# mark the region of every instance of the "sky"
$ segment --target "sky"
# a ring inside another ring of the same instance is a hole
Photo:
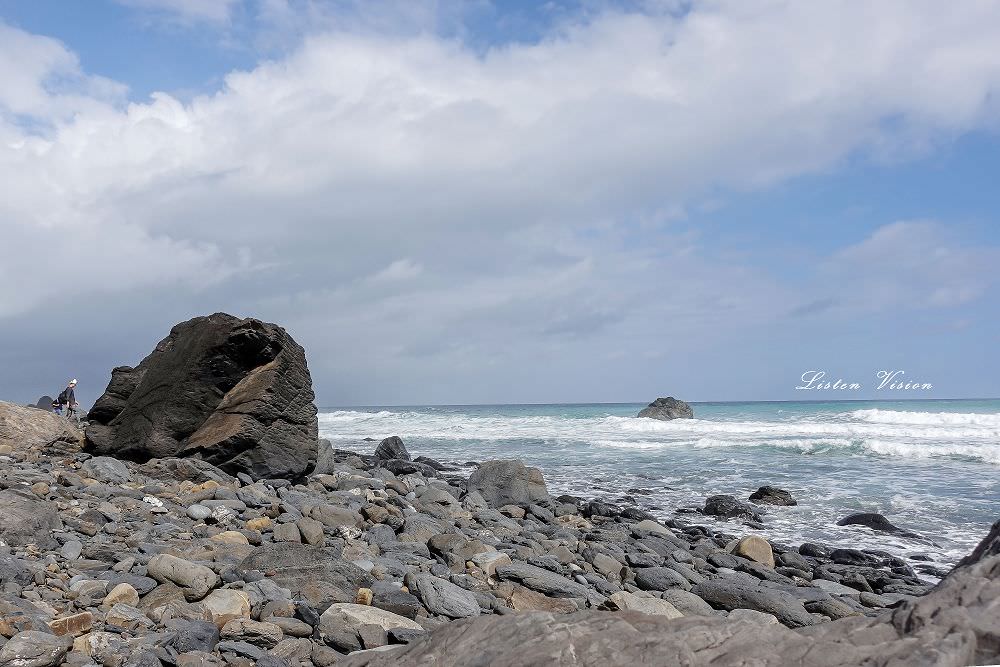
[[[5,0],[0,15],[0,399],[26,402],[58,391],[74,376],[84,406],[103,392],[113,366],[137,364],[180,320],[220,311],[280,323],[306,348],[318,401],[322,406],[566,402],[642,402],[667,394],[694,401],[1000,396],[1000,23],[1000,4],[987,0],[950,4],[920,0],[800,2],[779,0],[642,1],[258,0]],[[852,393],[797,390],[803,373],[818,370],[865,388]],[[879,370],[897,370],[934,388],[916,393],[874,390]]]

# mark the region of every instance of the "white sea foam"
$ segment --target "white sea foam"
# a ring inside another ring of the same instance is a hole
[[[944,426],[967,425],[996,428],[1000,428],[1000,414],[992,413],[957,413],[943,412],[933,413],[929,412],[901,411],[873,409],[863,409],[849,413],[853,419],[871,423],[886,424],[903,424]]]
[[[840,452],[847,454],[913,458],[961,457],[1000,465],[1000,422],[997,415],[965,413],[910,413],[893,411],[867,410],[780,421],[735,421],[696,419],[665,421],[618,416],[570,417],[547,415],[479,415],[453,412],[387,411],[372,412],[344,410],[319,414],[322,436],[337,441],[356,441],[365,436],[379,438],[392,434],[455,443],[471,440],[482,442],[512,441],[542,443],[550,447],[567,445],[639,450],[693,448],[768,447],[809,453]]]

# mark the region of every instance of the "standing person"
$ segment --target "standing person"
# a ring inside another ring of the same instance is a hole
[[[77,403],[75,397],[75,387],[77,383],[77,379],[72,379],[64,390],[59,395],[56,402],[59,404],[60,408],[64,408],[66,416],[71,419],[75,416]]]

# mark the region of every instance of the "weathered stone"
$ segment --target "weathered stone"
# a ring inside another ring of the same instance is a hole
[[[522,462],[514,460],[496,460],[484,462],[473,472],[468,481],[468,491],[478,491],[491,507],[499,507],[510,504],[525,505],[547,499],[548,494],[541,471],[536,468],[526,467]]]
[[[187,600],[192,601],[203,599],[219,582],[219,577],[210,568],[167,554],[158,554],[149,561],[147,567],[148,575],[160,582],[171,582],[181,587]]]
[[[406,577],[407,587],[416,594],[431,613],[456,618],[463,618],[477,616],[481,613],[480,607],[475,597],[472,593],[449,582],[429,574],[418,574]]]
[[[322,548],[294,543],[278,543],[257,548],[238,565],[241,571],[256,570],[267,573],[274,572],[272,580],[281,587],[289,589],[294,597],[301,597],[317,608],[323,608],[334,602],[353,602],[358,588],[371,588],[373,581],[371,576],[350,562],[336,556]]]
[[[317,546],[322,546],[325,541],[324,528],[322,523],[314,519],[308,517],[304,517],[297,520],[295,524],[300,532],[302,540],[307,544]]]
[[[775,564],[773,551],[767,540],[755,535],[751,535],[740,539],[731,552],[736,555],[741,556],[772,569],[773,569]]]
[[[3,489],[0,494],[0,540],[10,546],[25,546],[32,543],[43,549],[50,549],[56,547],[56,542],[52,535],[53,530],[61,528],[62,524],[54,506],[50,503],[40,500],[32,494],[10,489]]]
[[[24,631],[14,636],[0,648],[0,667],[53,667],[61,663],[73,644],[72,637],[67,635],[62,637],[39,631]]]
[[[0,401],[0,446],[9,446],[14,451],[24,452],[30,449],[42,449],[57,445],[78,446],[82,441],[82,434],[66,418],[55,415],[51,412]]]
[[[220,629],[233,619],[250,618],[251,610],[251,602],[249,596],[243,591],[231,589],[218,589],[213,591],[201,602],[210,615],[210,620]]]
[[[304,351],[282,328],[250,318],[242,319],[219,313],[178,324],[135,369],[119,372],[89,415],[91,425],[86,429],[87,445],[97,453],[141,460],[158,457],[196,456],[233,473],[243,471],[256,478],[297,478],[315,464],[317,435],[316,407]]]
[[[226,640],[241,640],[262,648],[272,648],[282,639],[283,633],[280,627],[274,623],[254,621],[247,618],[236,618],[225,623],[220,631],[220,638]]]
[[[90,631],[93,625],[93,616],[91,612],[85,611],[79,613],[54,619],[47,624],[54,635],[61,636],[66,635],[77,636],[86,632]]]
[[[772,614],[788,627],[798,627],[812,625],[817,621],[806,610],[800,601],[788,594],[778,590],[746,585],[724,580],[713,580],[703,582],[694,586],[691,592],[697,595],[716,608],[730,611],[734,609],[746,608]]]
[[[287,523],[274,526],[272,534],[272,539],[276,542],[301,543],[301,534],[298,526],[294,523]]]
[[[122,484],[128,482],[131,478],[131,474],[126,464],[120,460],[107,456],[98,456],[90,459],[85,462],[81,469],[81,473],[86,476],[97,480],[101,482],[112,484]]]
[[[381,609],[361,605],[336,603],[330,606],[320,617],[319,628],[322,637],[330,644],[345,651],[355,651],[363,648],[359,633],[364,625],[375,625],[387,631],[391,629],[402,628],[423,630],[419,624],[409,619]]]
[[[635,611],[647,614],[664,616],[668,618],[680,618],[684,615],[669,602],[662,599],[647,597],[640,597],[632,593],[623,591],[615,593],[608,597],[608,607],[621,611]]]

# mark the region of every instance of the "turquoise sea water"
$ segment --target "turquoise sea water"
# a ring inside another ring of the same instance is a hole
[[[764,536],[794,545],[807,540],[852,547],[886,549],[904,555],[929,554],[941,565],[950,565],[972,548],[1000,516],[1000,400],[904,401],[692,403],[696,419],[665,422],[634,417],[645,404],[587,404],[329,408],[320,410],[320,433],[337,447],[370,453],[376,443],[362,440],[400,435],[412,453],[458,463],[496,458],[517,458],[543,469],[550,491],[615,500],[629,498],[663,517],[673,516],[677,510],[702,506],[707,495],[727,492],[745,500],[759,485],[770,484],[790,490],[800,505],[788,508],[766,508]],[[921,540],[876,535],[863,528],[834,526],[838,518],[857,511],[880,511],[897,525],[927,537]],[[725,527],[733,533],[752,532],[736,522]]]

